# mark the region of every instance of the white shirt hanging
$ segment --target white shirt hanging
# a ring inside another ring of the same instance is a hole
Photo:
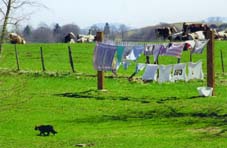
[[[202,61],[199,61],[195,63],[191,62],[189,62],[188,67],[188,72],[189,70],[188,76],[189,81],[191,79],[201,79],[201,80],[204,78],[204,74],[202,70]]]
[[[181,63],[179,64],[175,64],[173,67],[173,79],[174,81],[179,80],[183,80],[187,81],[186,68],[186,64],[185,63]]]
[[[197,53],[201,54],[203,51],[209,40],[205,40],[199,41],[201,40],[195,40],[195,46],[191,53]]]
[[[136,73],[138,73],[138,72],[143,70],[146,66],[146,64],[142,63],[138,63],[136,66]]]
[[[159,65],[159,76],[158,81],[159,83],[168,82],[172,82],[172,77],[171,73],[172,69],[172,65]]]
[[[157,73],[158,65],[154,64],[147,64],[145,71],[142,77],[142,80],[152,80],[156,81],[157,79]]]

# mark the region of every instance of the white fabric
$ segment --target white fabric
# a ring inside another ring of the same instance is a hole
[[[153,45],[148,45],[145,47],[144,54],[146,56],[154,55],[153,54]]]
[[[173,67],[173,79],[174,81],[179,80],[183,80],[187,81],[186,68],[186,64],[185,63],[181,63],[179,64],[175,64]]]
[[[130,60],[134,61],[138,59],[140,57],[144,50],[144,46],[134,46],[131,51],[129,55],[127,57],[126,55],[126,60]]]
[[[172,77],[171,73],[172,69],[172,65],[159,65],[159,75],[158,82],[160,83],[167,82],[171,82],[172,81]]]
[[[156,44],[156,46],[155,44],[153,50],[154,62],[158,61],[157,60],[160,52],[160,50],[163,45]]]
[[[158,65],[154,64],[147,64],[145,71],[142,77],[142,80],[152,80],[156,81],[157,79],[157,73]]]
[[[146,66],[146,64],[142,63],[138,63],[136,67],[136,71],[138,74],[138,72],[143,70]]]
[[[197,53],[201,54],[203,51],[209,40],[205,40],[201,41],[199,40],[195,40],[195,46],[191,53]]]
[[[212,96],[213,88],[211,87],[198,87],[197,89],[201,97],[202,96],[207,96],[205,97],[209,96]]]
[[[132,60],[132,61],[137,59],[132,49],[130,53],[129,54],[129,55],[126,56],[126,60]]]
[[[202,61],[199,61],[196,63],[189,62],[188,67],[188,72],[189,70],[188,76],[188,80],[193,79],[201,79],[201,81],[204,77],[204,75],[202,69]]]

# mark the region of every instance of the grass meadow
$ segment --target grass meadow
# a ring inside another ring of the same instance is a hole
[[[225,69],[227,69],[227,41],[217,41],[215,44],[215,60],[216,88],[214,97],[200,97],[196,88],[200,86],[206,86],[206,79],[186,82],[167,83],[159,84],[157,82],[149,83],[143,83],[140,79],[141,73],[137,75],[134,81],[129,82],[127,78],[132,74],[135,68],[135,62],[126,71],[121,67],[118,72],[118,76],[114,77],[110,72],[105,73],[105,87],[106,91],[97,91],[97,85],[96,72],[93,68],[92,62],[93,52],[95,44],[75,44],[71,45],[75,69],[75,73],[71,72],[68,55],[68,44],[30,44],[17,46],[19,56],[20,70],[17,71],[14,49],[13,45],[5,44],[0,60],[0,148],[74,148],[78,144],[92,144],[91,147],[98,148],[136,148],[140,147],[147,148],[184,148],[211,148],[223,148],[227,147],[227,73],[222,71],[220,55],[220,50],[223,50]],[[36,136],[40,133],[34,130],[35,125],[40,125],[43,124],[52,124],[58,133],[56,136]],[[206,76],[206,51],[202,55],[193,55],[193,62],[203,60],[203,70]],[[159,64],[175,64],[178,59],[171,57],[160,57]],[[42,72],[39,47],[43,48],[46,71]],[[181,62],[189,62],[189,53],[184,51]],[[145,57],[141,57],[138,62],[145,62]]]

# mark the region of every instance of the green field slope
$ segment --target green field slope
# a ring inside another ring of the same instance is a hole
[[[215,97],[200,97],[196,88],[200,86],[206,86],[206,79],[197,81],[169,83],[158,84],[157,82],[149,83],[143,83],[140,79],[141,74],[137,75],[135,81],[129,82],[127,78],[134,70],[135,63],[133,63],[127,71],[122,68],[118,71],[118,77],[113,77],[111,72],[106,73],[105,84],[106,91],[97,91],[97,87],[96,72],[93,68],[92,61],[93,51],[95,44],[78,44],[70,45],[73,51],[73,56],[76,72],[72,73],[69,63],[68,54],[68,44],[30,44],[17,46],[21,71],[17,71],[14,50],[14,46],[10,45],[5,45],[0,61],[0,148],[75,148],[77,144],[91,144],[90,146],[96,148],[169,148],[195,147],[202,148],[227,148],[227,74],[222,72],[220,56],[220,51],[222,48],[224,57],[227,56],[227,42],[218,41],[215,45],[215,64],[216,82]],[[52,124],[58,133],[56,135],[44,136],[36,136],[40,133],[34,130],[34,126],[43,124]],[[206,75],[206,52],[200,55],[193,55],[193,62],[203,60],[203,70]],[[162,64],[172,64],[176,63],[177,59],[172,57],[160,57],[159,62]],[[45,65],[48,71],[42,72],[39,49],[42,45],[44,52]],[[182,62],[189,62],[189,52],[183,52]],[[141,57],[138,62],[144,62],[146,57]],[[223,63],[227,63],[226,57]]]

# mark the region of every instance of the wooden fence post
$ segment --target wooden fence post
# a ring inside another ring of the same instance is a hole
[[[102,71],[97,71],[97,84],[98,90],[103,90],[104,88],[104,72]],[[97,32],[96,35],[96,41],[98,42],[102,42],[104,38],[104,36],[103,32]]]
[[[208,87],[212,87],[213,89],[213,94],[212,94],[214,97],[215,93],[215,75],[214,70],[215,72],[214,68],[215,70],[214,59],[214,53],[215,55],[214,48],[214,31],[212,31],[208,29],[207,32],[207,37],[209,40],[208,44],[207,45],[207,85]]]
[[[45,72],[46,70],[44,60],[43,50],[41,46],[40,49],[40,54],[42,67],[42,71]]]
[[[15,51],[16,62],[17,66],[17,70],[19,71],[20,70],[19,61],[18,53],[17,48],[15,43],[14,47]]]
[[[220,50],[221,58],[222,69],[223,75],[224,73],[224,67],[223,54],[222,50]]]
[[[75,72],[73,60],[72,55],[71,47],[69,46],[68,46],[69,60],[73,74]]]

